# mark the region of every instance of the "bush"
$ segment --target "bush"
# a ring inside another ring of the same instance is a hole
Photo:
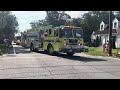
[[[0,54],[3,54],[7,52],[7,50],[5,46],[6,45],[0,44]]]

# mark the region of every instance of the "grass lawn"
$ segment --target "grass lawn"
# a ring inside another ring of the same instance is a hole
[[[89,51],[87,52],[82,52],[89,55],[98,56],[108,56],[108,53],[107,52],[103,52],[103,48],[101,47],[88,47]],[[117,56],[117,51],[119,51],[120,53],[120,48],[119,50],[117,49],[112,49],[112,57],[120,57],[118,54]]]
[[[0,44],[0,51],[1,49],[0,54],[0,56],[1,54],[2,56],[1,51],[4,55],[7,51],[6,48],[4,45]]]

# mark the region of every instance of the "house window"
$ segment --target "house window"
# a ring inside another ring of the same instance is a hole
[[[101,25],[101,30],[103,30],[103,25]]]
[[[114,24],[114,28],[115,30],[117,26],[117,22],[115,22]]]

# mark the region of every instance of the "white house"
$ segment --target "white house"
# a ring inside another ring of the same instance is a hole
[[[103,21],[100,23],[100,28],[96,31],[92,32],[95,33],[91,35],[91,38],[92,40],[96,38],[95,37],[99,36],[101,42],[100,45],[101,46],[106,43],[107,43],[108,40],[109,42],[109,25],[107,24]],[[119,18],[115,18],[112,22],[112,43],[113,47],[120,48],[120,19]]]

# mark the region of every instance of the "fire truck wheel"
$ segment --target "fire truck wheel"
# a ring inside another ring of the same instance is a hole
[[[73,56],[74,53],[67,53],[68,56]]]
[[[53,47],[51,46],[49,46],[48,49],[48,54],[53,55],[54,53]]]
[[[32,51],[34,51],[34,47],[32,43],[30,46],[30,51],[34,52]]]
[[[38,52],[38,51],[37,47],[34,51],[37,52]]]

